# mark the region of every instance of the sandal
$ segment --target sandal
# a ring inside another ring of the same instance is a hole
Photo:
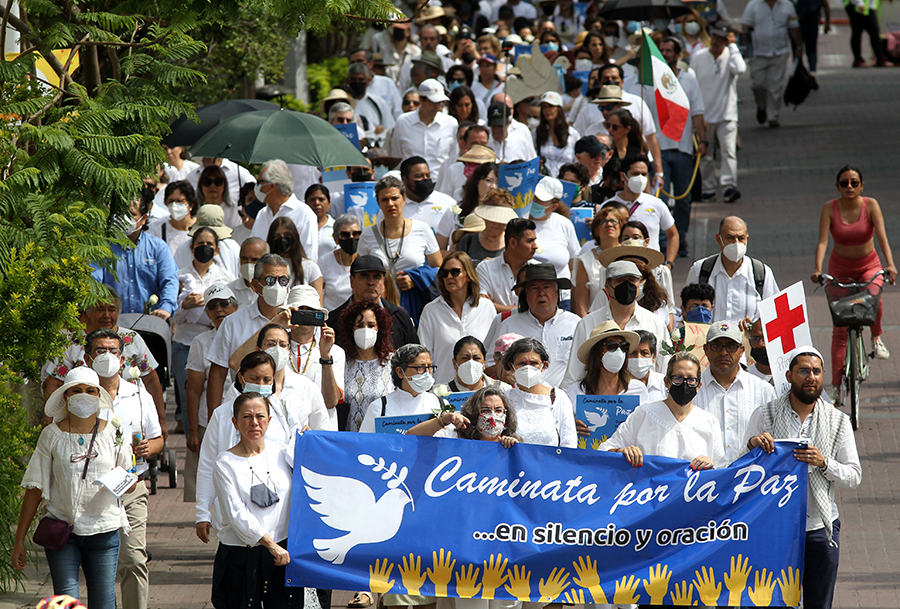
[[[355,609],[362,609],[372,605],[373,601],[370,593],[365,591],[361,592],[357,592],[351,601],[347,605],[348,608]]]

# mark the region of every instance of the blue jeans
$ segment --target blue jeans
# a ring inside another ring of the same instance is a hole
[[[71,534],[65,546],[60,550],[44,549],[50,568],[55,596],[66,594],[80,599],[79,588],[79,568],[83,569],[87,586],[88,600],[87,605],[93,609],[116,609],[115,584],[120,541],[118,530],[87,536]]]
[[[818,15],[814,20],[810,18],[798,21],[803,40],[804,47],[809,67],[809,72],[816,72],[817,64],[817,46],[819,22]]]
[[[833,535],[834,547],[828,543],[825,528],[806,532],[806,538],[803,577],[803,605],[805,609],[831,609],[839,562],[840,529],[841,525],[840,519],[834,519],[833,524]]]
[[[186,407],[186,366],[191,346],[172,341],[172,376],[174,383],[176,402],[185,431],[188,429],[188,421]]]
[[[676,149],[661,150],[662,162],[666,178],[665,190],[675,196],[679,196],[686,192],[692,177],[694,162],[693,156]],[[684,198],[676,200],[673,215],[680,239],[679,253],[687,253],[687,244],[686,240],[690,222],[691,208],[691,195],[688,191]]]

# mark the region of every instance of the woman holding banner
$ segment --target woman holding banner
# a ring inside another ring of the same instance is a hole
[[[458,438],[499,442],[507,449],[520,440],[516,435],[517,422],[515,412],[506,396],[499,388],[488,386],[478,390],[468,399],[459,412],[442,412],[439,416],[419,424],[407,431],[407,435],[416,435],[446,438]]]
[[[715,416],[699,408],[694,407],[693,400],[700,385],[700,363],[694,355],[688,352],[679,352],[669,359],[665,383],[670,395],[663,401],[642,404],[622,423],[610,439],[600,445],[599,449],[622,453],[633,467],[640,467],[643,463],[643,454],[689,460],[691,469],[698,470],[727,465],[724,453],[724,445],[719,423]]]

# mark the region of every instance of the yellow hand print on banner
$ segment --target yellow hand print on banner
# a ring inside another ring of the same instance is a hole
[[[572,581],[577,585],[590,591],[594,604],[609,604],[601,586],[599,576],[597,570],[597,563],[595,559],[593,562],[589,556],[584,557],[579,557],[577,562],[572,563],[577,575]]]
[[[482,590],[480,598],[485,599],[494,599],[494,593],[506,580],[506,568],[508,560],[504,558],[498,553],[496,557],[491,553],[489,561],[483,561],[484,570],[484,574],[482,578]]]
[[[716,584],[715,579],[714,572],[711,567],[707,572],[707,566],[702,568],[702,576],[700,571],[695,571],[696,577],[694,581],[694,585],[703,604],[707,606],[716,606],[722,589],[722,583]]]
[[[447,597],[447,587],[452,577],[455,564],[455,559],[451,560],[451,552],[447,551],[445,558],[445,551],[442,547],[439,557],[437,552],[433,552],[433,569],[426,570],[428,575],[435,587],[435,596],[440,597]]]
[[[592,441],[591,446],[593,450],[599,450],[600,445],[601,443],[600,439],[596,438],[595,437]]]
[[[468,569],[463,565],[456,575],[456,592],[460,598],[473,598],[478,592],[482,585],[477,583],[480,572],[480,568],[475,567],[475,565],[469,564]]]
[[[375,562],[374,569],[370,564],[369,569],[370,578],[369,581],[369,588],[373,593],[384,594],[390,592],[396,580],[388,580],[394,566],[393,563],[389,563],[386,557],[381,566],[377,558]]]
[[[678,584],[676,583],[674,588],[674,592],[671,593],[672,605],[692,606],[691,605],[695,606],[698,604],[696,600],[692,602],[693,589],[693,585],[685,581],[682,581],[680,590]]]
[[[726,574],[723,579],[726,587],[729,591],[728,606],[740,606],[743,591],[746,587],[747,579],[751,569],[749,565],[749,558],[744,558],[739,554],[735,562],[735,557],[731,557],[731,564],[730,574]]]
[[[766,578],[766,568],[761,571],[757,570],[754,579],[754,587],[748,590],[748,594],[752,602],[757,606],[770,606],[775,585],[772,580],[773,573],[769,572]]]
[[[586,437],[582,436],[583,437],[579,437],[577,441],[577,445],[579,449],[586,449],[587,447],[587,441]]]
[[[668,566],[657,564],[656,568],[650,566],[649,573],[649,580],[643,580],[644,589],[651,596],[650,605],[661,605],[665,604],[665,597],[668,592],[669,581],[672,573],[668,570]]]
[[[615,584],[615,590],[613,602],[617,605],[622,605],[637,604],[640,595],[635,594],[640,583],[640,580],[636,579],[634,575],[629,576],[623,576],[621,580],[617,580]]]
[[[530,601],[530,578],[531,572],[522,567],[521,568],[514,565],[512,569],[508,571],[508,579],[509,583],[504,586],[507,592],[520,601],[525,602]]]
[[[788,567],[787,574],[781,569],[781,578],[777,580],[779,586],[781,590],[782,599],[785,606],[792,607],[799,607],[801,594],[800,585],[800,572],[799,568],[795,569]]]
[[[565,603],[572,605],[582,605],[586,604],[584,589],[579,589],[573,588],[566,591],[564,595]]]
[[[539,582],[540,602],[553,602],[570,584],[566,581],[569,575],[564,568],[554,568],[547,579],[545,585],[545,581],[542,577]]]
[[[402,578],[402,582],[409,595],[419,595],[421,587],[425,580],[425,574],[421,572],[421,557],[415,557],[411,552],[408,563],[405,555],[402,559],[402,563],[399,570]]]

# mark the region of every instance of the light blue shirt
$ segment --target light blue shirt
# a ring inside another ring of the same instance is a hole
[[[118,260],[116,267],[116,278],[108,269],[96,268],[92,274],[95,279],[115,289],[122,299],[121,313],[142,313],[145,304],[153,294],[157,295],[159,301],[152,309],[161,309],[171,313],[175,312],[178,289],[177,267],[167,244],[159,238],[142,231],[135,247],[124,249],[116,244],[111,244],[111,251]]]

